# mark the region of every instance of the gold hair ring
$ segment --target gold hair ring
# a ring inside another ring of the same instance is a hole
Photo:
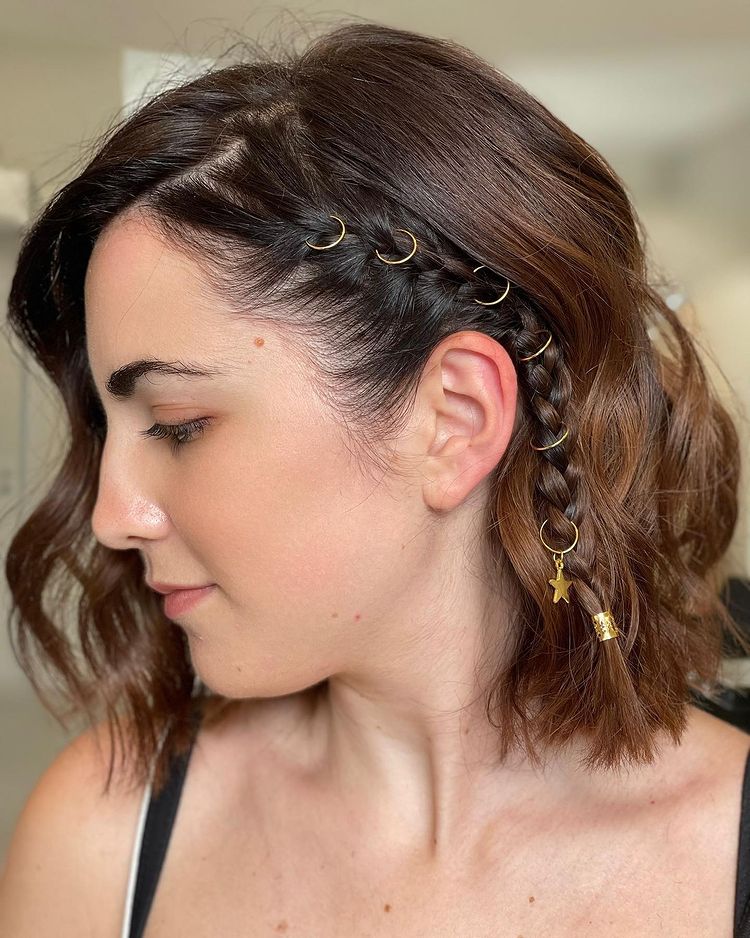
[[[562,597],[569,605],[568,589],[574,582],[564,577],[564,554],[575,547],[578,541],[578,529],[574,522],[570,522],[575,529],[575,540],[570,546],[560,551],[554,549],[544,541],[542,534],[546,520],[540,528],[539,535],[543,545],[552,552],[556,568],[556,576],[547,580],[554,589],[553,603],[557,604]],[[591,617],[600,642],[620,635],[610,610],[604,610]],[[417,238],[407,229],[397,227],[396,231],[404,232],[412,239],[413,247],[406,256],[396,259],[389,259],[383,256],[376,248],[375,253],[382,262],[391,265],[401,264],[413,257],[417,249]],[[346,234],[346,225],[338,215],[331,214],[327,217],[337,220],[341,226],[341,230],[337,238],[329,244],[315,245],[305,238],[305,243],[311,248],[318,250],[327,250],[339,244]],[[535,352],[528,356],[519,359],[524,362],[529,361],[542,354],[552,340],[552,332],[548,330],[541,330],[548,333],[547,341]],[[477,304],[485,306],[495,305],[500,302],[507,296],[510,289],[510,280],[506,277],[507,285],[502,295],[491,301],[474,300]],[[549,450],[567,438],[569,431],[566,426],[564,433],[554,442],[545,446],[536,446],[531,442],[532,449],[539,451]],[[473,269],[474,274],[486,266],[481,264]]]
[[[410,259],[416,251],[417,247],[417,240],[411,232],[403,228],[398,228],[394,230],[404,232],[413,240],[413,247],[409,254],[408,254],[402,258],[395,260],[390,260],[383,257],[377,249],[374,251],[380,260],[387,264],[400,264]]]
[[[556,603],[562,598],[569,604],[570,602],[567,592],[573,581],[566,580],[564,576],[564,564],[563,555],[567,552],[575,547],[578,541],[578,529],[574,522],[570,521],[575,529],[575,539],[571,545],[561,551],[557,551],[546,543],[542,535],[543,528],[547,524],[547,518],[540,527],[539,535],[542,543],[546,548],[552,552],[557,572],[555,578],[547,580],[554,588],[554,593],[553,602]]]
[[[537,446],[530,442],[531,447],[537,451],[542,451],[553,448],[566,439],[569,433],[569,429],[566,427],[565,432],[553,443],[543,446]],[[542,347],[531,355],[521,358],[520,361],[529,361],[543,352],[549,345],[552,339],[552,333],[548,330],[543,330],[548,332],[548,338]]]
[[[547,348],[550,343],[552,339],[552,333],[547,330],[542,330],[548,332],[549,338],[541,348],[531,355],[521,358],[520,361],[528,361],[532,359],[540,354]]]
[[[567,427],[566,427],[565,431],[560,438],[551,444],[544,446],[537,446],[532,443],[530,444],[534,450],[541,451],[546,450],[552,448],[562,442],[568,435],[569,431]]]
[[[543,522],[540,528],[539,534],[542,544],[553,553],[553,558],[557,569],[556,577],[547,580],[554,588],[553,602],[557,603],[561,597],[570,603],[567,593],[573,581],[566,580],[564,576],[564,554],[575,547],[578,541],[579,531],[574,522],[570,521],[575,529],[575,539],[570,546],[560,551],[556,551],[545,542],[541,533],[548,519]],[[605,610],[591,616],[599,640],[604,641],[616,637],[620,634],[611,611]]]
[[[331,214],[328,217],[335,219],[341,224],[341,231],[338,237],[332,243],[325,245],[317,245],[311,244],[309,240],[305,238],[305,243],[310,247],[317,250],[326,250],[335,246],[343,239],[346,231],[346,227],[344,222],[339,216]]]
[[[480,305],[489,306],[494,305],[502,301],[507,295],[510,289],[510,282],[508,278],[505,278],[507,283],[504,293],[495,300],[486,302],[475,299],[473,300]],[[474,273],[483,268],[489,269],[484,265],[480,265],[473,270]]]

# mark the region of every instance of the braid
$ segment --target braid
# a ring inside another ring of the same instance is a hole
[[[576,645],[575,630],[581,618],[572,614],[566,617],[567,639],[558,663],[567,674],[559,692],[540,704],[536,717],[542,731],[569,737],[571,729],[559,733],[566,712],[578,712],[578,728],[587,728],[605,753],[601,760],[586,758],[586,766],[611,763],[614,738],[628,736],[629,749],[651,759],[651,749],[639,742],[654,724],[654,715],[641,703],[626,659],[634,634],[622,649],[616,638],[620,633],[609,610],[609,599],[619,602],[620,596],[611,597],[603,576],[609,573],[609,582],[617,584],[616,571],[596,561],[593,551],[600,544],[584,470],[579,463],[575,420],[565,424],[561,416],[569,414],[574,385],[573,377],[553,336],[540,346],[539,338],[544,332],[534,311],[524,304],[519,313],[523,326],[515,338],[519,382],[526,393],[528,409],[538,430],[530,446],[539,453],[539,469],[535,486],[536,499],[547,519],[543,542],[566,553],[553,553],[560,579],[564,555],[571,581],[562,584],[563,592],[572,587],[578,603],[595,624],[599,642],[590,644],[590,654],[573,662],[570,656]],[[545,639],[533,640],[529,654],[541,653]],[[587,695],[581,695],[575,685],[587,681]],[[558,602],[560,586],[550,578]],[[594,650],[600,643],[602,654],[595,661]],[[558,644],[551,649],[552,659],[557,658]],[[578,674],[570,685],[569,674]],[[583,529],[583,537],[579,539],[579,527]]]
[[[522,302],[514,312],[514,325],[509,329],[515,347],[520,385],[525,394],[530,412],[540,432],[538,441],[530,443],[540,454],[540,468],[535,487],[538,504],[545,506],[547,535],[541,542],[552,552],[558,576],[549,582],[555,587],[554,602],[562,598],[570,604],[566,591],[574,584],[579,603],[594,623],[600,642],[620,635],[608,607],[597,595],[605,598],[606,592],[587,539],[579,546],[579,523],[588,524],[589,500],[583,472],[571,455],[575,450],[575,428],[566,428],[561,415],[567,412],[573,392],[573,378],[551,333],[546,344],[539,348],[539,337],[545,332],[533,307]],[[480,299],[476,292],[487,294],[477,273],[484,265],[468,265],[449,251],[442,255],[444,238],[439,237],[440,244],[431,247],[415,237],[408,228],[390,228],[385,214],[360,221],[359,233],[363,242],[374,242],[394,248],[392,255],[371,245],[365,253],[358,252],[360,274],[375,257],[383,271],[405,264],[410,276],[396,279],[384,273],[394,292],[393,297],[406,304],[413,302],[414,290],[429,291],[431,315],[439,315],[456,300],[470,300],[482,306],[492,306],[503,301],[510,290],[510,280],[494,300]],[[328,214],[338,230],[335,234],[313,241],[306,237],[304,244],[317,256],[345,242],[356,231],[347,231],[346,221],[337,214]],[[410,242],[406,248],[396,243],[396,230]],[[565,561],[574,580],[565,580],[564,572]],[[339,252],[331,264],[339,263],[343,255]]]
[[[535,487],[542,505],[546,507],[545,539],[549,545],[562,545],[558,550],[563,551],[576,540],[576,549],[565,552],[568,571],[574,578],[575,592],[582,607],[592,618],[609,606],[603,602],[605,590],[589,552],[586,539],[577,540],[576,529],[585,528],[589,510],[588,490],[583,481],[583,474],[572,455],[576,450],[576,428],[565,423],[561,415],[568,413],[573,387],[572,377],[561,352],[551,333],[539,355],[531,350],[539,348],[539,338],[546,330],[540,327],[537,317],[527,306],[520,313],[523,327],[516,340],[519,382],[526,394],[529,410],[539,430],[530,445],[540,454],[540,468]],[[560,598],[556,589],[555,602]]]

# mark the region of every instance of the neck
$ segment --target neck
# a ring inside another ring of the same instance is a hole
[[[543,769],[534,768],[523,754],[517,752],[501,763],[497,755],[497,729],[487,720],[482,693],[460,695],[454,687],[443,686],[439,701],[415,697],[414,687],[400,696],[390,691],[387,684],[356,684],[339,675],[319,685],[306,701],[305,735],[311,744],[306,748],[305,776],[329,804],[335,805],[374,845],[388,851],[403,849],[429,863],[448,862],[517,822],[528,829],[559,829],[561,824],[599,823],[594,820],[648,801],[656,791],[669,792],[678,779],[673,757],[680,755],[678,748],[667,745],[665,756],[654,764],[611,772],[582,768],[583,744],[572,744],[565,752],[544,755]]]

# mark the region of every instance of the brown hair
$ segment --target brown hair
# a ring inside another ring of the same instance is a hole
[[[92,247],[105,226],[123,211],[140,208],[172,243],[195,259],[235,313],[283,325],[317,364],[323,387],[363,451],[376,462],[377,447],[403,419],[427,358],[438,342],[457,330],[479,330],[503,345],[517,364],[520,403],[515,433],[493,476],[484,532],[494,575],[509,575],[519,598],[513,630],[492,639],[512,652],[487,685],[487,717],[497,726],[501,758],[519,743],[535,761],[538,751],[584,737],[589,767],[654,758],[654,733],[664,730],[679,742],[692,689],[715,695],[724,629],[748,647],[719,596],[717,570],[737,522],[740,462],[737,430],[710,384],[695,343],[648,276],[641,227],[621,180],[604,159],[522,87],[459,44],[376,24],[348,23],[317,37],[305,50],[215,67],[152,98],[110,131],[84,169],[52,198],[24,238],[10,292],[9,324],[59,389],[70,421],[70,446],[50,490],[13,537],[7,559],[19,662],[43,700],[45,675],[75,710],[93,716],[103,706],[110,727],[130,722],[134,777],[141,782],[154,759],[158,789],[170,754],[185,747],[191,702],[224,707],[194,676],[183,632],[166,619],[144,579],[138,551],[113,551],[94,541],[90,521],[106,424],[92,387],[85,346],[83,282]],[[571,543],[572,520],[581,531],[576,549],[565,554],[566,575],[574,581],[570,604],[551,602],[552,560],[538,533],[546,518],[545,541],[562,549]],[[621,635],[599,642],[590,616],[610,608]],[[413,231],[420,247],[407,264],[385,266],[373,251],[400,256],[411,247],[397,229]],[[335,238],[340,229],[332,213],[345,219],[348,234],[334,250],[310,250]],[[75,635],[64,630],[64,609],[76,608]],[[512,289],[497,306],[478,305],[503,291],[507,276]],[[535,450],[558,439],[563,424],[570,433],[561,445]],[[530,358],[547,336],[553,337],[543,354]]]

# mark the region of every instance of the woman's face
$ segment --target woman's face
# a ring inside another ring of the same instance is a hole
[[[221,299],[211,295],[198,267],[182,254],[167,246],[144,220],[119,218],[97,241],[85,279],[87,347],[94,382],[106,412],[107,429],[92,525],[95,537],[109,548],[139,550],[148,580],[190,586],[216,585],[196,607],[174,618],[188,633],[195,668],[209,688],[231,697],[280,695],[295,692],[367,660],[379,639],[392,657],[408,638],[378,626],[388,618],[388,606],[408,594],[415,572],[430,564],[429,511],[416,491],[407,496],[394,479],[375,480],[358,467],[341,427],[314,392],[315,379],[273,329],[257,327],[222,307]],[[153,359],[220,373],[195,378],[148,372],[134,382],[131,396],[115,398],[106,387],[111,374],[129,363]],[[142,435],[154,423],[170,425],[205,420],[204,431],[174,450],[172,441]]]

